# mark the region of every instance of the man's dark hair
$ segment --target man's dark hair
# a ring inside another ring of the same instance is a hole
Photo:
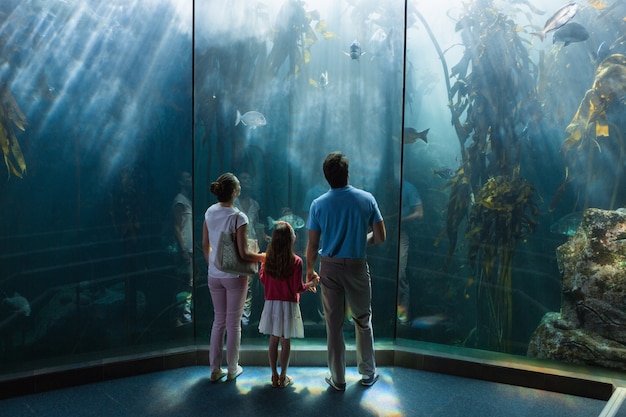
[[[330,153],[326,158],[323,165],[323,169],[325,177],[332,189],[333,188],[340,188],[345,187],[348,183],[349,162],[347,157],[338,151]]]

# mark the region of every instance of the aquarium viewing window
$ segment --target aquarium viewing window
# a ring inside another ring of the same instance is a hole
[[[619,1],[504,1],[488,0],[423,2],[315,1],[288,0],[257,2],[118,0],[28,1],[4,0],[0,6],[0,143],[4,164],[0,191],[0,380],[9,381],[49,370],[162,354],[183,364],[204,362],[213,316],[202,244],[204,213],[216,200],[208,187],[221,173],[232,172],[239,178],[242,192],[235,204],[249,216],[248,233],[263,252],[277,222],[288,222],[296,233],[295,252],[304,259],[308,240],[307,221],[311,202],[329,189],[321,164],[328,153],[340,149],[350,160],[349,183],[375,195],[386,226],[387,241],[367,249],[372,285],[372,324],[382,363],[415,366],[405,352],[436,358],[460,356],[484,364],[494,359],[517,366],[575,365],[582,375],[625,370],[626,241],[625,144],[626,46],[622,34],[626,4]],[[322,289],[300,297],[306,337],[294,343],[294,351],[317,352],[312,362],[323,365],[326,334]],[[242,319],[242,356],[252,362],[263,361],[255,354],[268,343],[257,327],[265,298],[257,275],[251,276]],[[354,322],[347,302],[344,329],[350,349],[354,342]]]

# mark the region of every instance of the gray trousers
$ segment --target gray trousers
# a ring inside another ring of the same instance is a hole
[[[323,287],[322,295],[326,324],[328,365],[334,382],[341,384],[345,382],[345,344],[343,332],[343,328],[345,313],[345,299],[350,305],[355,328],[357,363],[359,373],[363,375],[372,375],[376,369],[375,360],[373,330],[371,320],[371,282],[368,265],[365,259],[330,258],[321,257],[320,273],[321,283]]]

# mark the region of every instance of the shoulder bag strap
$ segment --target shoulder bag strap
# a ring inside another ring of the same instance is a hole
[[[239,210],[237,210],[234,214],[230,215],[234,217],[234,232],[236,235],[238,229],[237,225]]]

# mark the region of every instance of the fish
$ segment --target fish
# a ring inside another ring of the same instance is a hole
[[[562,7],[553,14],[546,22],[543,29],[539,32],[533,32],[530,34],[535,35],[540,37],[543,42],[547,33],[551,31],[555,30],[561,27],[570,21],[574,17],[578,10],[578,5],[574,2],[570,2]]]
[[[248,111],[242,115],[237,109],[237,115],[235,125],[236,126],[241,122],[244,126],[248,126],[254,129],[259,126],[266,126],[266,120],[264,115],[259,112],[255,111]]]
[[[366,52],[362,51],[360,44],[357,40],[354,40],[350,46],[349,51],[350,52],[344,52],[344,55],[345,54],[354,60],[359,60],[360,57],[366,53]]]
[[[446,319],[445,315],[441,314],[435,314],[437,315],[425,316],[416,318],[411,322],[411,326],[417,328],[423,328],[421,329],[432,327],[440,323]]]
[[[582,220],[583,211],[571,213],[561,218],[554,223],[550,227],[550,232],[555,234],[559,234],[567,236],[573,236],[577,231],[580,224]]]
[[[27,317],[31,316],[31,307],[27,299],[19,294],[20,293],[15,292],[13,296],[8,298],[5,293],[5,298],[3,299],[3,303],[13,308],[14,312],[18,314],[21,314]]]
[[[419,139],[423,140],[426,143],[428,143],[427,135],[429,131],[429,128],[419,132],[414,128],[410,127],[406,127],[403,131],[403,143],[408,144],[415,143]]]
[[[294,230],[300,229],[304,227],[305,223],[304,219],[292,213],[290,213],[283,216],[276,220],[269,216],[267,218],[267,225],[269,230],[273,229],[278,222],[285,222],[289,223]]]
[[[564,47],[574,42],[583,42],[589,38],[589,34],[585,27],[575,22],[570,22],[560,28],[554,32],[553,39],[553,43],[560,42],[564,42]]]
[[[438,176],[443,179],[450,179],[454,177],[456,173],[453,169],[445,167],[441,167],[443,168],[436,169],[432,169],[433,174]]]
[[[328,86],[329,81],[328,80],[328,71],[325,71],[321,73],[319,79],[319,86],[322,88],[326,88],[324,87]]]
[[[313,78],[309,78],[309,84],[314,87],[317,88],[321,88],[323,89],[327,87],[329,83],[328,78],[328,71],[325,71],[321,73],[318,81],[314,80]]]

